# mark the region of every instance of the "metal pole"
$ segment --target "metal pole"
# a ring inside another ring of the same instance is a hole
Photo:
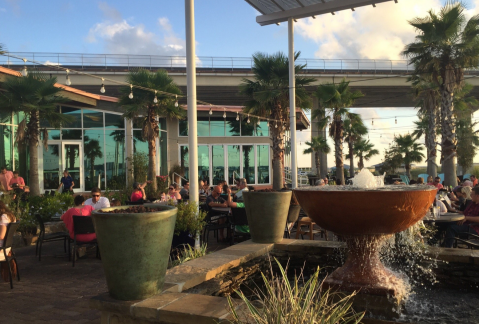
[[[291,151],[292,184],[292,189],[297,188],[297,179],[296,138],[296,116],[295,93],[295,72],[294,49],[294,23],[293,18],[290,17],[288,20],[288,40],[289,62],[289,87],[290,109],[290,129]]]
[[[195,36],[194,13],[194,0],[185,0],[186,47],[186,51],[187,55],[186,59],[187,81],[187,100],[188,134],[189,156],[190,188],[189,193],[191,203],[193,201],[199,204],[198,172],[198,158],[197,135],[197,113],[196,90]],[[197,235],[195,243],[195,248],[199,249],[199,235]]]

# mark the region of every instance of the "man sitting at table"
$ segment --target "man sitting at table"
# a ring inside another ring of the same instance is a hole
[[[472,201],[469,205],[463,212],[458,212],[465,215],[465,219],[460,221],[455,224],[451,225],[447,228],[445,241],[444,245],[448,248],[452,247],[454,242],[454,238],[460,233],[468,232],[467,233],[479,234],[479,187],[473,187],[471,193],[471,199]]]
[[[208,196],[206,200],[206,204],[208,207],[210,211],[211,215],[219,215],[222,213],[217,213],[212,210],[212,208],[219,207],[226,208],[228,207],[228,203],[221,197],[220,196],[223,190],[221,186],[217,185],[218,186],[215,186],[210,196]],[[219,229],[219,240],[224,242],[225,241],[223,229]],[[225,223],[225,218],[219,218],[217,223],[221,224]]]
[[[244,202],[233,202],[232,199],[231,195],[231,191],[228,187],[228,193],[227,191],[228,197],[227,203],[229,207],[234,208],[245,208]],[[249,226],[247,225],[235,225],[235,231],[239,233],[250,233]],[[241,185],[241,180],[244,180],[245,185],[246,184],[246,180],[245,179],[241,179],[240,182],[240,187]]]
[[[95,210],[96,210],[110,207],[110,203],[108,198],[104,197],[101,197],[101,189],[97,187],[93,187],[91,190],[91,194],[92,198],[90,198],[85,201],[85,205],[88,206],[92,206],[94,211]]]

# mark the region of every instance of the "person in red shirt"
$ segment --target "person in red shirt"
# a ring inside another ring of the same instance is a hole
[[[430,177],[432,176],[428,177],[428,181],[427,185],[432,185],[436,187],[438,189],[443,189],[443,185],[441,183],[441,179],[440,177],[436,177],[434,180],[434,182],[429,182],[432,181],[432,177]]]
[[[16,189],[17,188],[23,190],[25,189],[25,182],[23,178],[19,176],[19,172],[18,171],[14,171],[13,173],[13,177],[10,179],[9,186]]]
[[[473,185],[474,188],[478,183],[478,180],[475,175],[471,175],[470,177],[470,181],[472,181]]]
[[[145,201],[146,199],[146,194],[144,189],[147,184],[146,182],[143,184],[138,183],[140,182],[134,182],[133,185],[133,191],[131,195],[130,200],[132,202],[136,202]]]
[[[13,175],[12,171],[8,171],[6,167],[2,167],[0,170],[0,181],[3,187],[3,189],[7,191],[12,190],[12,187],[10,187],[10,181],[13,177]]]
[[[61,219],[64,223],[69,232],[71,238],[74,239],[74,235],[73,216],[91,216],[92,211],[94,210],[92,206],[88,205],[86,206],[84,205],[85,199],[82,195],[79,195],[74,198],[75,207],[71,208],[64,213],[61,217]],[[77,241],[86,242],[92,241],[96,239],[96,234],[95,233],[91,234],[81,234],[77,235]]]
[[[457,222],[457,224],[451,225],[447,228],[445,241],[444,245],[448,248],[452,247],[454,242],[454,238],[460,233],[468,233],[479,234],[479,187],[473,187],[470,195],[472,201],[463,212],[458,212],[464,214],[465,218],[464,220]]]

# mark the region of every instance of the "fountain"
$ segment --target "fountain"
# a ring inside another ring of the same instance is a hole
[[[343,266],[331,273],[325,281],[325,285],[331,288],[346,292],[359,291],[360,296],[383,296],[394,300],[399,306],[407,291],[404,278],[384,266],[379,257],[379,250],[384,241],[388,236],[405,230],[423,218],[434,200],[436,188],[429,186],[381,186],[380,179],[375,178],[368,170],[363,169],[353,180],[354,186],[306,187],[295,189],[294,192],[303,210],[321,227],[336,234],[347,243],[347,258]]]

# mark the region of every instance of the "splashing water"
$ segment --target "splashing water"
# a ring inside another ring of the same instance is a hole
[[[353,186],[360,188],[374,188],[383,187],[384,185],[384,178],[386,174],[385,172],[382,176],[375,176],[367,169],[363,169],[352,179],[353,183]]]

